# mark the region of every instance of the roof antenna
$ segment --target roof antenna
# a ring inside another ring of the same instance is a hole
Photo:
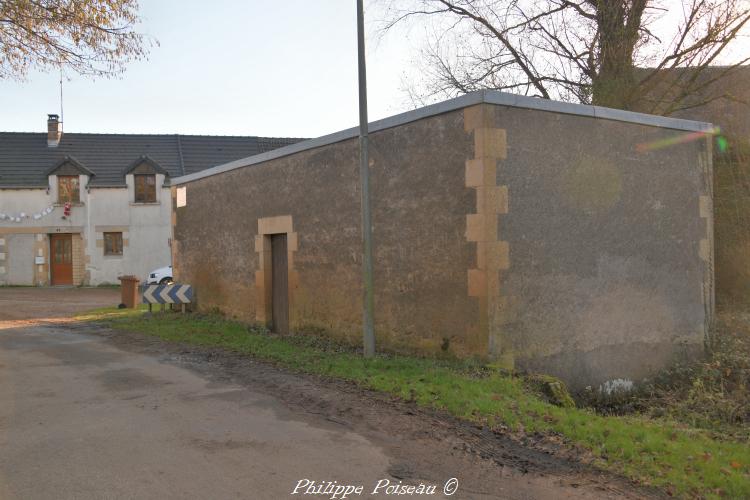
[[[59,82],[60,86],[60,121],[64,124],[63,109],[63,72],[62,65],[60,65],[60,78]]]

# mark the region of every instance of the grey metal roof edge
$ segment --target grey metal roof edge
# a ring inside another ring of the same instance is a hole
[[[249,157],[237,160],[172,179],[172,185],[175,186],[206,177],[279,158],[300,152],[340,142],[357,137],[359,133],[359,127],[353,127],[341,131],[289,145]],[[482,96],[478,91],[449,100],[399,114],[369,123],[369,132],[374,132],[390,128],[428,117],[456,110],[482,102]]]
[[[678,130],[693,132],[710,132],[716,128],[712,123],[654,115],[597,106],[592,106],[594,109],[595,117],[615,121],[628,122],[657,127]]]
[[[589,105],[543,99],[490,90],[481,90],[369,123],[369,132],[375,132],[406,124],[411,122],[483,103],[604,119],[678,130],[706,132],[714,128],[710,123],[652,115]],[[304,151],[332,144],[357,137],[359,132],[358,126],[304,141],[256,155],[223,164],[172,179],[172,185],[176,186],[214,175],[280,158]]]
[[[608,120],[632,123],[663,128],[696,132],[706,132],[711,130],[715,127],[710,123],[648,114],[605,107],[557,101],[488,90],[484,90],[484,102],[493,104],[566,114],[576,115]]]

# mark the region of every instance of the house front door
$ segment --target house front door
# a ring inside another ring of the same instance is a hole
[[[50,245],[51,281],[52,285],[73,285],[72,240],[72,234],[54,234],[50,236]]]

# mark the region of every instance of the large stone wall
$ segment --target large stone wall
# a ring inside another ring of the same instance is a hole
[[[187,207],[176,209],[174,262],[178,279],[195,285],[202,310],[217,308],[248,321],[265,320],[263,258],[261,234],[277,231],[294,233],[296,242],[289,245],[291,328],[321,330],[356,342],[361,336],[361,243],[357,140],[349,140],[197,181],[187,186]],[[486,353],[486,336],[479,336],[479,302],[467,293],[467,270],[474,266],[475,251],[464,237],[466,216],[475,211],[474,191],[465,187],[464,161],[472,155],[472,140],[463,130],[463,113],[454,112],[371,135],[371,170],[378,342],[395,347],[411,347],[434,352],[444,348],[464,355]],[[278,229],[264,227],[270,224],[283,224]]]
[[[380,130],[370,135],[377,342],[382,347],[493,358],[510,367],[552,373],[579,387],[618,378],[640,379],[676,358],[700,355],[713,307],[710,154],[706,139],[638,152],[636,145],[665,140],[686,132],[647,125],[481,103]],[[268,321],[267,234],[288,233],[291,330],[322,332],[358,343],[361,337],[361,246],[357,139],[351,138],[184,183],[185,206],[175,208],[173,257],[177,279],[195,286],[200,310],[217,309],[246,321]]]
[[[510,246],[509,270],[500,273],[500,302],[494,313],[492,338],[500,353],[513,358],[515,368],[553,373],[577,388],[616,378],[639,379],[672,362],[701,354],[713,307],[711,183],[710,141],[704,138],[683,144],[663,146],[669,139],[689,133],[629,123],[495,106],[489,111],[491,123],[501,125],[507,130],[508,156],[497,163],[498,184],[508,186],[509,210],[499,221],[499,234]],[[639,152],[638,145],[653,144]]]
[[[720,127],[721,133],[726,139],[727,150],[715,149],[714,154],[715,213],[716,223],[716,294],[723,302],[747,304],[750,299],[750,66],[744,66],[734,70],[703,90],[701,95],[694,97],[694,105],[704,99],[709,103],[678,112],[675,116],[696,120],[709,121]],[[717,67],[706,71],[703,78],[715,78],[726,68]],[[712,100],[718,96],[728,96]]]

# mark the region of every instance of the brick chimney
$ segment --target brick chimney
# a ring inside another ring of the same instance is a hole
[[[47,141],[48,147],[56,147],[58,146],[62,136],[62,123],[59,119],[59,116],[56,114],[48,114],[48,119],[47,123],[48,127],[48,132]]]

